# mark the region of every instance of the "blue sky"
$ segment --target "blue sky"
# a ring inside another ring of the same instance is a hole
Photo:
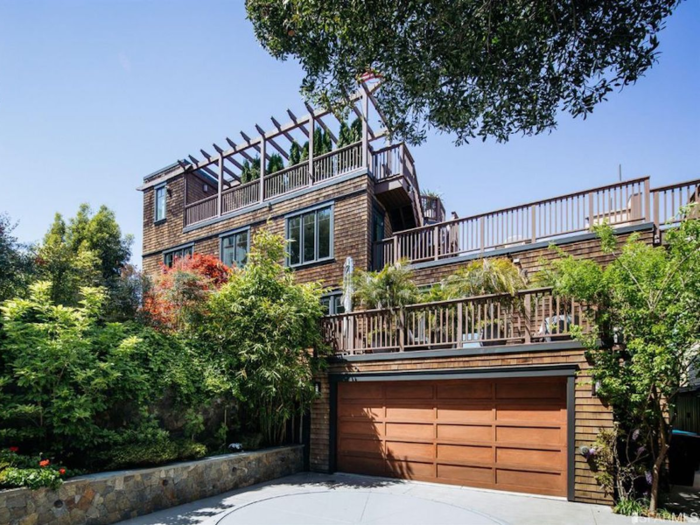
[[[141,262],[142,196],[135,190],[144,175],[186,156],[243,130],[252,135],[255,122],[265,125],[273,114],[283,121],[287,107],[303,114],[303,102],[298,92],[302,70],[293,62],[276,62],[259,47],[244,13],[243,0],[0,0],[0,208],[20,223],[16,233],[25,241],[40,241],[56,211],[72,216],[81,202],[88,202],[96,208],[103,203],[114,209],[124,232],[135,234],[134,261]],[[700,177],[700,1],[686,1],[670,19],[660,38],[661,61],[638,84],[613,95],[585,121],[563,115],[555,132],[535,137],[514,137],[506,144],[480,142],[455,148],[449,135],[432,134],[424,145],[413,149],[422,186],[442,193],[447,208],[464,216],[617,181],[619,163],[625,179],[651,174],[653,186]]]

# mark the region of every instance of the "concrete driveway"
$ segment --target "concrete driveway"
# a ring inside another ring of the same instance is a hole
[[[575,524],[606,525],[638,523],[642,520],[614,515],[608,507],[566,502],[558,498],[541,497],[426,483],[341,474],[328,475],[304,473],[235,491],[123,522],[122,525],[288,525],[343,524],[460,525]]]

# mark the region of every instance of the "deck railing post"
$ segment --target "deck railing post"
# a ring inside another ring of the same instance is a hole
[[[483,253],[485,248],[485,223],[484,218],[483,216],[479,218],[480,236],[480,249],[481,253]]]
[[[440,253],[439,246],[439,226],[435,225],[433,231],[433,236],[434,256],[434,260],[438,261]]]
[[[643,215],[644,222],[648,222],[651,218],[650,207],[650,179],[647,177],[644,181],[644,217]]]
[[[394,255],[393,259],[392,264],[394,264],[400,260],[400,247],[399,236],[395,234],[394,239]]]
[[[361,100],[362,102],[362,167],[368,169],[369,169],[369,154],[368,131],[368,124],[369,102],[368,96],[366,90],[363,89]]]
[[[523,307],[524,311],[524,322],[525,326],[524,341],[527,344],[531,342],[531,317],[532,319],[531,310],[531,297],[529,293],[525,295]]]
[[[403,308],[399,308],[399,319],[398,317],[399,324],[399,351],[404,353],[405,347],[405,313]]]
[[[589,192],[588,194],[589,222],[589,229],[592,229],[594,225],[594,196],[593,192]]]
[[[531,243],[535,243],[537,239],[537,215],[536,211],[537,209],[536,205],[532,205],[531,208]]]
[[[259,187],[260,202],[264,202],[264,187],[265,171],[266,149],[266,141],[264,136],[261,137],[260,154],[260,172],[259,181],[260,189]]]
[[[314,184],[314,142],[315,120],[312,112],[309,117],[309,126],[310,130],[309,137],[309,157],[308,161],[309,183],[310,186]]]
[[[460,301],[457,305],[457,327],[456,340],[457,348],[461,348],[463,341],[463,302]]]
[[[218,182],[217,205],[217,216],[222,216],[222,193],[224,174],[224,159],[222,155],[220,155],[219,160],[219,175]]]

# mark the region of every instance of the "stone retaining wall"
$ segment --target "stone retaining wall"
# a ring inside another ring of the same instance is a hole
[[[102,473],[72,478],[61,485],[57,490],[41,489],[33,491],[25,488],[0,491],[0,524],[17,525],[79,525],[84,524],[105,525],[222,493],[228,491],[303,471],[303,446],[290,446],[245,453],[232,454],[152,468]]]

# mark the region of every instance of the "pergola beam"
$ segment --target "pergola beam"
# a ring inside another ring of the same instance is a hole
[[[289,156],[287,152],[281,147],[276,143],[274,139],[271,138],[266,140],[266,142],[273,146],[285,160],[289,160]],[[262,135],[264,135],[264,130],[260,126],[256,124],[255,126],[257,131]]]
[[[239,132],[245,141],[251,146],[260,154],[261,152],[261,148],[259,144],[257,143],[262,141],[258,140],[254,141],[246,134],[242,131]],[[269,156],[266,152],[265,155],[265,160],[269,160]],[[262,134],[261,137],[263,136]]]
[[[288,138],[289,132],[295,129],[300,129],[308,138],[309,132],[306,126],[311,118],[318,119],[332,112],[325,109],[315,109],[312,113],[302,118],[298,118],[291,110],[286,110],[293,121],[281,126],[276,123],[276,129],[258,137],[250,139],[244,144],[235,145],[228,138],[227,141],[232,147],[221,154],[225,159],[236,154],[240,154],[250,159],[244,151],[254,146],[259,151],[262,140],[268,141],[280,135],[284,135]],[[191,169],[199,169],[207,166],[212,163],[208,160],[196,161]],[[350,97],[349,103],[354,103],[362,97],[361,92],[359,91]],[[376,90],[376,87],[369,89],[363,84],[363,88],[372,93]],[[178,175],[173,173],[172,176]]]

